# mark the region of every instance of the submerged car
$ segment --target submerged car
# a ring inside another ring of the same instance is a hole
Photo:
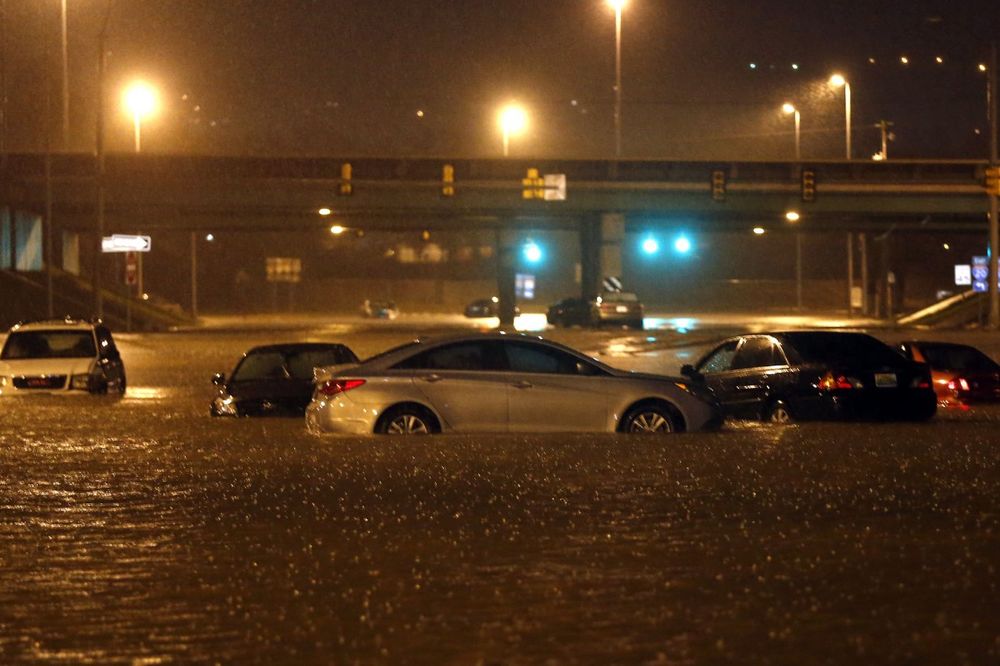
[[[373,357],[356,366],[318,371],[314,396],[306,412],[307,423],[313,432],[412,434],[447,432],[592,432],[669,433],[716,428],[721,422],[718,405],[709,391],[676,378],[633,373],[615,369],[567,347],[535,337],[494,333],[456,337],[437,341],[414,341]]]
[[[605,292],[593,299],[575,298],[566,298],[549,307],[546,316],[548,323],[553,326],[600,326],[608,324],[643,329],[644,308],[635,293],[629,292]]]
[[[18,324],[11,328],[0,355],[0,395],[25,395],[37,393],[124,393],[127,385],[124,363],[110,331],[102,322],[67,318]]]
[[[394,320],[399,316],[399,309],[395,302],[391,301],[371,301],[366,299],[363,303],[362,308],[362,313],[367,317],[372,318]]]
[[[900,344],[899,348],[906,357],[914,361],[928,364],[931,369],[934,388],[941,406],[965,408],[974,403],[991,402],[1000,402],[1000,365],[975,347],[960,344],[937,342],[909,341]]]
[[[331,343],[290,343],[255,347],[246,352],[229,377],[219,372],[211,380],[220,389],[210,404],[211,416],[302,416],[313,394],[314,368],[342,364],[352,364],[358,361],[356,356],[346,345]]]
[[[495,296],[494,297],[474,300],[465,306],[464,311],[464,316],[468,318],[478,318],[499,317],[499,298]],[[514,311],[515,316],[520,316],[520,311],[519,307],[515,306]]]
[[[710,388],[718,398],[727,417],[765,420],[782,423],[796,420],[819,419],[886,419],[927,420],[936,413],[936,401],[928,366],[908,360],[895,350],[869,335],[860,333],[821,331],[798,331],[738,336],[723,341],[693,366],[685,365],[681,374]]]

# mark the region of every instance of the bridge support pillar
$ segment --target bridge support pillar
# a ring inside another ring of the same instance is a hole
[[[581,296],[585,298],[593,297],[602,291],[602,281],[609,277],[621,277],[623,264],[622,255],[622,246],[625,235],[625,216],[620,213],[602,213],[596,224],[590,220],[582,221],[580,229],[581,284]]]
[[[498,228],[496,233],[497,263],[497,288],[500,328],[510,328],[514,324],[516,301],[516,262],[518,246],[518,232],[512,228]]]

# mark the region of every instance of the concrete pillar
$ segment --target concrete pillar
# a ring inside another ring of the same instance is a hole
[[[77,232],[64,230],[62,234],[62,269],[66,272],[76,276],[80,276],[80,234]]]
[[[510,227],[501,227],[496,230],[497,284],[497,291],[499,302],[499,316],[501,328],[512,327],[514,323],[516,302],[516,260],[518,247],[518,235],[516,230]]]
[[[861,276],[862,302],[861,311],[863,316],[867,316],[871,314],[870,303],[870,289],[868,265],[867,244],[867,233],[859,233],[860,252],[859,259]]]
[[[600,232],[598,220],[591,218],[584,218],[579,223],[580,273],[580,290],[579,297],[588,298],[595,296],[600,290],[600,248],[599,244]]]
[[[848,232],[846,244],[847,260],[847,298],[848,316],[853,318],[854,314],[853,296],[854,288],[854,238],[852,232]]]
[[[598,279],[600,281],[607,277],[621,277],[623,268],[622,253],[622,246],[625,236],[625,216],[620,213],[602,213],[600,227],[600,267]]]

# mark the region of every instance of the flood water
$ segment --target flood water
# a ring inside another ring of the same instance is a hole
[[[87,397],[0,400],[0,662],[17,664],[347,663],[521,664],[526,663],[997,663],[1000,658],[1000,516],[999,411],[948,412],[929,424],[806,424],[784,427],[733,425],[720,432],[653,439],[611,435],[453,435],[411,439],[313,437],[298,420],[225,420],[208,418],[211,373],[232,368],[240,352],[255,344],[280,340],[344,340],[363,357],[414,335],[404,327],[329,326],[277,331],[228,328],[198,332],[120,336],[131,385],[125,398]],[[619,358],[624,367],[665,365],[691,350],[676,348]],[[574,333],[567,340],[590,350],[625,344],[612,334]]]

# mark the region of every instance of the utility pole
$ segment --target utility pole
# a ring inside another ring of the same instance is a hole
[[[881,151],[880,155],[882,160],[888,160],[888,141],[894,138],[889,128],[894,126],[894,122],[883,120],[881,120],[875,124],[875,127],[880,129],[881,135]]]
[[[68,55],[67,10],[67,0],[62,0],[61,5],[61,35],[62,57],[62,150],[69,153],[70,122],[69,121],[69,88]]]
[[[95,302],[95,315],[103,319],[104,313],[101,273],[102,263],[102,249],[101,245],[105,227],[105,186],[106,174],[104,137],[105,75],[107,60],[107,39],[108,25],[114,0],[108,0],[99,36],[96,129],[97,185],[97,209],[95,254],[92,280]]]
[[[990,209],[989,229],[990,257],[990,271],[989,282],[990,302],[988,326],[992,330],[1000,330],[1000,289],[998,289],[998,274],[1000,267],[998,256],[1000,252],[1000,220],[998,220],[998,194],[994,191],[988,194]],[[990,131],[990,168],[998,168],[998,140],[997,75],[998,60],[997,53],[997,45],[995,41],[991,45],[991,51],[987,90]]]

